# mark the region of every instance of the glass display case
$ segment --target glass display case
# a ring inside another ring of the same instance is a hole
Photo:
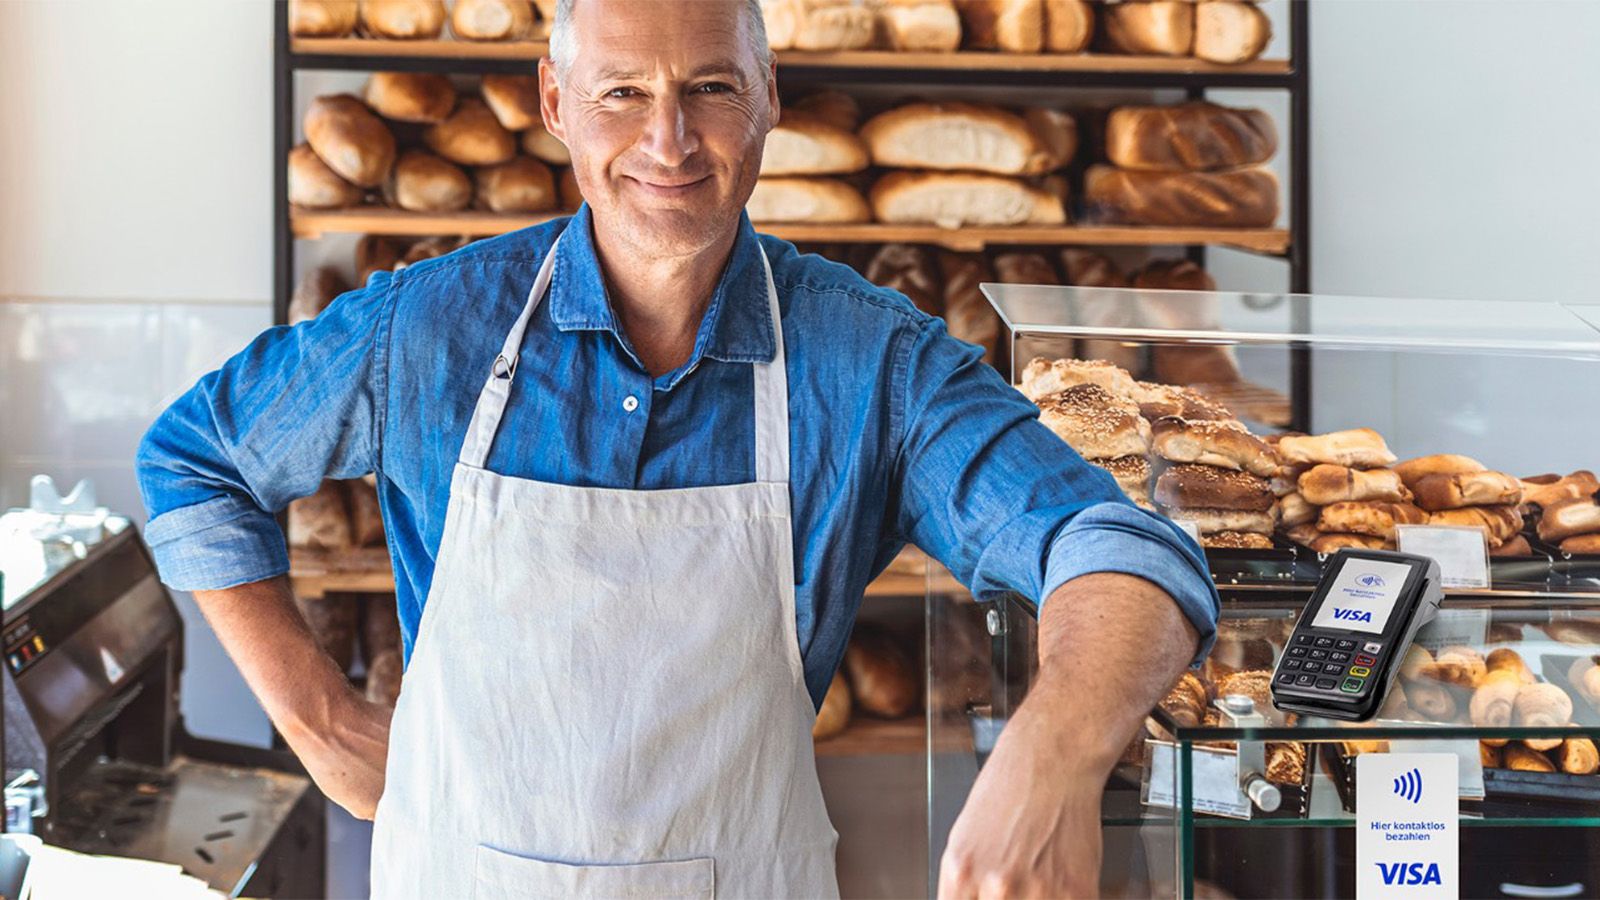
[[[1357,773],[1362,757],[1421,752],[1456,756],[1460,896],[1600,896],[1600,512],[1592,470],[1600,457],[1594,386],[1600,384],[1600,318],[1595,308],[1536,303],[1450,303],[1349,298],[985,285],[1008,331],[1012,380],[1042,408],[1041,418],[1088,460],[1108,469],[1132,499],[1197,532],[1223,601],[1216,645],[1203,666],[1186,673],[1151,710],[1106,785],[1102,803],[1102,892],[1109,896],[1354,896],[1357,889]],[[1358,723],[1280,712],[1268,694],[1291,650],[1290,633],[1334,552],[1341,547],[1424,549],[1442,532],[1467,553],[1451,557],[1441,613],[1420,631],[1377,718]],[[1025,699],[1037,671],[1037,611],[1031,599],[1013,595],[974,598],[948,577],[931,576],[928,607],[929,885],[935,885],[946,837],[1004,724]]]

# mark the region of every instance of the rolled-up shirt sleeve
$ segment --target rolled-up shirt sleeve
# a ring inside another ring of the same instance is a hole
[[[142,439],[136,458],[137,476],[149,519],[145,533],[163,581],[178,590],[216,590],[287,573],[288,551],[275,515],[292,500],[315,493],[324,478],[351,478],[377,470],[382,422],[387,331],[392,305],[389,273],[377,273],[365,287],[342,295],[317,317],[300,325],[269,328],[215,371],[207,374],[161,413]]]
[[[982,360],[979,349],[951,338],[940,321],[928,322],[904,351],[905,399],[902,406],[897,515],[900,534],[940,561],[980,599],[989,600],[1008,592],[1020,593],[1040,605],[1065,582],[1094,572],[1113,572],[1141,577],[1166,591],[1201,637],[1193,665],[1203,660],[1215,639],[1219,601],[1200,547],[1167,519],[1138,508],[1122,493],[1109,473],[1084,461],[1074,450],[1038,421],[1038,410]]]

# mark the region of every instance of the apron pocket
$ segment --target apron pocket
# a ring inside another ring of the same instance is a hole
[[[622,865],[576,865],[519,856],[479,844],[475,851],[474,896],[479,899],[525,897],[624,898],[660,898],[664,900],[708,900],[714,896],[714,866],[712,857]]]

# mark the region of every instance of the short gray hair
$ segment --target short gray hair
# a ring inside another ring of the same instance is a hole
[[[563,79],[578,51],[577,39],[570,26],[575,0],[558,0],[549,40],[549,54],[558,76]],[[769,67],[772,56],[768,43],[760,0],[745,0],[747,19],[749,23],[748,36],[753,53],[763,67]]]

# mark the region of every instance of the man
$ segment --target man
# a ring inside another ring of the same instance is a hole
[[[754,233],[743,213],[778,106],[775,75],[755,0],[565,0],[540,77],[546,127],[569,147],[586,205],[576,216],[513,233],[371,280],[304,325],[271,329],[173,405],[153,427],[139,453],[151,542],[169,584],[190,590],[275,723],[326,794],[358,816],[374,817],[373,884],[377,895],[834,896],[834,833],[817,784],[808,732],[868,582],[908,539],[932,553],[982,596],[1015,590],[1042,602],[1040,679],[1005,731],[950,838],[938,892],[947,897],[1094,893],[1099,869],[1099,792],[1114,760],[1164,686],[1211,641],[1217,604],[1197,548],[1169,523],[1141,512],[1038,422],[1034,409],[937,320],[843,268]],[[292,606],[283,541],[270,513],[331,479],[377,472],[409,666],[394,715],[354,694]]]

